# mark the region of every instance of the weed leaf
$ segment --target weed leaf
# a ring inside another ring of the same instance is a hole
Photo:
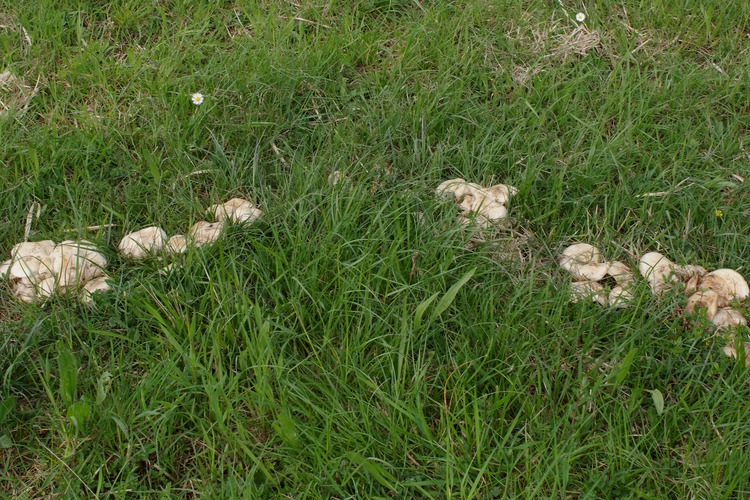
[[[56,345],[58,353],[58,364],[60,375],[60,390],[62,399],[66,406],[70,407],[74,403],[75,399],[77,384],[77,378],[78,364],[74,355],[68,347],[62,341],[58,341]]]
[[[465,274],[458,282],[453,285],[439,301],[436,305],[432,315],[433,320],[440,316],[452,303],[460,290],[471,278],[476,271],[476,267]]]
[[[655,390],[650,390],[646,391],[651,394],[654,405],[658,414],[658,415],[662,415],[664,411],[664,398],[662,393],[657,389],[653,389]]]

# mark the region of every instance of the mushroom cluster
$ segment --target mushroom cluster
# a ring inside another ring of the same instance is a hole
[[[734,303],[748,299],[750,295],[750,288],[744,277],[733,269],[719,269],[709,272],[705,268],[695,265],[679,265],[672,262],[660,253],[650,252],[642,257],[639,264],[640,273],[647,279],[654,294],[660,294],[669,284],[682,283],[686,294],[690,296],[684,311],[691,316],[700,310],[705,310],[705,317],[712,322],[717,332],[730,331],[729,344],[723,348],[723,352],[729,356],[736,358],[737,354],[735,346],[737,329],[747,326],[748,322],[741,311],[732,307]],[[750,344],[745,342],[746,363],[750,365]]]
[[[690,315],[704,309],[706,318],[712,322],[718,332],[733,330],[747,326],[748,322],[740,310],[732,307],[734,303],[750,298],[750,289],[747,282],[741,274],[731,269],[720,269],[710,272],[698,265],[681,265],[673,262],[659,252],[648,252],[640,258],[638,268],[641,275],[648,283],[654,295],[662,295],[670,285],[680,285],[689,297],[684,312]],[[633,273],[627,265],[619,261],[604,262],[597,247],[583,243],[576,243],[566,248],[559,257],[559,265],[572,275],[571,300],[575,302],[585,299],[613,307],[625,307],[634,299],[630,286],[634,283]],[[736,338],[734,334],[729,335],[730,344],[722,349],[728,356],[737,357],[735,346]],[[614,278],[615,286],[608,292],[600,282],[607,276]],[[750,340],[745,345],[747,361],[750,365]]]
[[[508,211],[505,205],[517,192],[516,188],[509,185],[499,184],[486,188],[474,183],[468,182],[460,178],[442,182],[436,189],[437,194],[444,196],[452,197],[458,205],[461,212],[458,217],[460,223],[465,224],[476,223],[480,228],[484,229],[500,222],[508,216]]]
[[[634,282],[634,277],[629,265],[619,261],[604,262],[598,247],[584,243],[576,243],[565,248],[558,258],[560,266],[571,274],[573,281],[571,288],[571,301],[576,302],[589,299],[602,305],[618,308],[626,307],[634,298],[631,288]],[[615,286],[608,290],[600,283],[607,275],[614,279]]]
[[[233,198],[222,204],[216,204],[209,207],[208,212],[214,218],[213,222],[205,221],[199,221],[192,225],[188,231],[187,235],[176,234],[169,238],[164,230],[156,226],[150,226],[128,234],[123,237],[118,246],[120,255],[129,259],[136,260],[154,256],[162,252],[171,256],[183,253],[187,250],[188,246],[200,247],[214,242],[219,239],[227,221],[237,224],[251,223],[261,216],[262,212],[250,201],[240,198]]]
[[[93,292],[110,290],[105,272],[108,260],[91,242],[84,240],[67,240],[57,244],[50,240],[37,242],[25,242],[15,245],[11,251],[11,258],[0,265],[0,278],[9,278],[13,292],[20,300],[30,303],[46,299],[56,294],[76,293],[79,299],[84,303],[91,303]]]

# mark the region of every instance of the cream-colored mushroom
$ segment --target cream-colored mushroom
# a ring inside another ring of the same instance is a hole
[[[471,188],[468,182],[461,178],[454,179],[442,182],[436,189],[437,194],[445,196],[453,196],[457,202],[462,200],[464,196],[471,193]]]
[[[698,285],[698,291],[692,294],[689,299],[685,311],[690,314],[694,313],[697,308],[706,308],[706,317],[712,321],[719,309],[729,306],[733,300],[743,300],[750,296],[750,288],[742,275],[731,269],[719,269],[705,275]]]
[[[653,293],[658,294],[662,293],[667,283],[675,281],[674,272],[675,265],[670,260],[660,253],[656,252],[649,252],[642,256],[639,262],[639,271],[642,276],[646,278]]]
[[[75,287],[83,282],[102,275],[107,265],[107,259],[92,242],[85,240],[67,240],[60,243],[49,256],[42,260],[39,272],[39,279],[46,279],[52,276],[57,277],[57,288]]]
[[[231,221],[236,224],[245,223],[252,223],[263,214],[251,201],[240,198],[234,198],[222,204],[213,205],[209,208],[209,212],[215,215],[216,219],[221,222]]]
[[[14,284],[12,288],[15,295],[22,301],[28,303],[32,303],[37,300],[37,296],[35,286],[27,281],[19,281]]]
[[[505,206],[500,203],[493,201],[489,201],[479,207],[478,213],[480,214],[492,222],[501,220],[507,217],[508,212]]]
[[[628,284],[634,282],[634,276],[632,271],[628,265],[622,262],[618,261],[613,261],[609,263],[609,267],[607,273],[610,276],[612,276],[617,284],[622,285]]]
[[[601,262],[601,255],[598,249],[591,245],[583,243],[576,243],[566,248],[558,258],[561,267],[571,273],[575,281],[599,281],[606,275],[610,264]]]
[[[55,243],[49,240],[37,242],[26,242],[15,245],[11,251],[12,263],[9,269],[8,274],[11,279],[18,279],[31,281],[35,281],[35,277],[39,270],[42,259],[50,254],[55,249]]]
[[[167,241],[166,245],[166,249],[167,253],[171,255],[175,255],[180,254],[186,252],[187,248],[187,239],[184,235],[178,234],[173,236]]]
[[[80,292],[79,297],[80,303],[89,304],[93,301],[93,294],[97,292],[105,292],[110,290],[111,288],[107,280],[111,279],[107,275],[103,276],[100,276],[85,283]]]
[[[602,285],[595,281],[586,281],[576,281],[571,283],[571,302],[575,303],[581,300],[591,300],[600,304],[601,305],[607,305],[607,298]]]
[[[199,221],[191,227],[188,233],[188,239],[189,243],[197,247],[215,242],[220,237],[224,224],[222,221],[212,223],[204,221]]]
[[[609,294],[608,299],[608,303],[610,307],[619,308],[624,308],[631,304],[635,298],[627,286],[618,285],[613,287]]]
[[[167,240],[167,236],[162,228],[155,226],[151,226],[129,234],[123,237],[118,246],[120,254],[124,257],[132,259],[141,259],[153,254],[162,249]]]
[[[735,342],[736,344],[736,339],[722,349],[724,354],[732,358],[737,359],[738,357]],[[746,366],[750,366],[750,339],[746,339],[743,343],[745,354],[745,358]]]
[[[504,204],[508,203],[511,197],[516,195],[518,189],[510,185],[498,184],[485,189],[489,196],[491,196],[497,203]]]
[[[719,329],[733,328],[734,327],[747,325],[747,321],[740,311],[729,307],[725,307],[718,310],[711,320],[714,325]]]
[[[741,274],[734,270],[730,269],[719,269],[706,274],[699,284],[699,290],[711,290],[716,292],[723,300],[718,306],[723,307],[733,300],[744,300],[750,296],[750,288],[747,282]]]
[[[709,290],[695,292],[689,298],[685,310],[689,314],[693,314],[696,309],[706,309],[706,316],[709,320],[713,320],[718,311],[720,298],[716,292]]]

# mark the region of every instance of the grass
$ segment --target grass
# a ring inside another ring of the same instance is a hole
[[[23,239],[27,211],[34,200],[42,207],[29,239],[89,238],[107,251],[116,290],[88,308],[61,297],[43,307],[19,304],[4,285],[0,291],[0,397],[8,411],[0,413],[0,490],[12,497],[172,496],[325,498],[654,497],[738,498],[750,494],[750,390],[747,367],[722,355],[723,342],[702,325],[683,321],[679,292],[656,299],[642,282],[633,307],[619,311],[568,302],[568,277],[556,266],[555,255],[573,240],[597,244],[607,258],[635,263],[645,251],[660,250],[675,261],[748,271],[750,232],[750,45],[749,6],[741,2],[525,2],[383,0],[279,2],[63,2],[0,2],[0,72],[9,69],[25,86],[0,92],[9,110],[0,119],[0,253]],[[190,251],[176,271],[159,275],[159,262],[125,263],[113,250],[124,233],[157,223],[170,234],[186,231],[208,206],[239,194],[258,202],[266,215],[250,227],[235,227],[214,247]],[[455,225],[455,208],[435,198],[433,189],[443,180],[458,176],[484,184],[505,182],[521,188],[510,206],[512,230],[468,250],[469,235]],[[585,55],[559,48],[576,27],[572,17],[585,7],[590,48]],[[326,178],[339,169],[347,180],[331,187]],[[193,91],[207,96],[200,108],[189,103]],[[654,389],[665,398],[663,413],[656,410]]]

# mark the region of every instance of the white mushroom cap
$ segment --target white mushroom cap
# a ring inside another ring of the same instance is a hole
[[[57,281],[56,277],[51,276],[40,281],[35,292],[38,297],[42,298],[46,298],[54,295],[58,288]]]
[[[639,264],[639,271],[642,276],[648,280],[650,288],[654,294],[660,294],[669,281],[674,281],[674,263],[658,252],[649,252],[641,257]]]
[[[8,273],[10,278],[34,281],[35,276],[39,270],[41,260],[52,252],[55,248],[55,243],[50,240],[36,242],[26,242],[15,245],[11,251],[12,261]]]
[[[718,307],[725,307],[733,300],[742,300],[750,297],[750,288],[747,282],[741,274],[731,269],[718,269],[704,276],[699,285],[698,289],[702,291],[715,291],[719,298],[718,303]]]
[[[57,278],[58,288],[72,286],[76,286],[82,282],[102,275],[107,265],[107,259],[97,248],[93,243],[86,240],[75,241],[71,240],[66,240],[57,245],[53,252],[41,261],[38,279],[46,279],[52,276]]]
[[[508,211],[505,206],[500,203],[493,201],[483,204],[479,209],[479,213],[491,221],[495,221],[503,219],[507,217]]]
[[[629,290],[629,289],[620,285],[616,285],[610,292],[608,298],[608,303],[610,307],[617,308],[624,308],[631,304],[635,297],[633,295]]]
[[[124,257],[132,259],[142,259],[161,250],[167,240],[167,236],[162,228],[155,226],[151,226],[129,234],[122,238],[118,246],[120,254]]]
[[[601,305],[607,305],[607,298],[602,285],[595,281],[577,281],[571,283],[571,302],[575,303],[581,300],[591,300],[600,304]]]
[[[608,275],[613,277],[615,281],[618,285],[623,285],[634,282],[634,277],[632,271],[628,265],[622,262],[618,261],[614,261],[609,263],[609,267],[607,273]]]
[[[562,268],[568,271],[573,275],[573,279],[577,281],[599,281],[606,275],[610,264],[601,262],[601,255],[598,249],[591,245],[583,243],[578,243],[568,246],[559,257],[559,263]]]
[[[732,308],[720,308],[711,320],[715,326],[719,329],[729,328],[739,326],[746,326],[748,322],[741,312]]]
[[[251,201],[240,198],[234,198],[222,204],[213,205],[209,208],[209,212],[215,215],[216,219],[223,222],[229,220],[237,224],[248,222],[252,223],[263,214]]]
[[[469,212],[473,211],[475,204],[475,197],[471,194],[466,194],[462,199],[459,205],[460,210],[464,212]]]
[[[738,357],[734,340],[728,345],[722,348],[724,354],[732,358],[737,359]],[[745,354],[745,361],[747,366],[750,366],[750,338],[743,343]]]
[[[14,294],[22,301],[28,303],[32,303],[36,301],[37,297],[36,291],[34,285],[26,281],[19,281],[13,285],[13,290]]]
[[[713,320],[718,311],[720,298],[716,292],[711,290],[706,290],[704,291],[698,291],[689,297],[685,310],[689,314],[693,314],[697,308],[706,308],[706,316],[709,320]]]
[[[180,254],[186,252],[187,248],[187,239],[184,235],[178,234],[173,236],[167,241],[166,246],[166,250],[168,254],[173,255]]]
[[[436,193],[440,195],[447,196],[453,195],[456,200],[460,201],[463,197],[471,192],[471,189],[466,181],[461,178],[454,179],[442,182],[436,189]]]
[[[498,184],[485,189],[488,195],[493,198],[497,202],[503,204],[508,203],[511,197],[516,195],[518,189],[510,185]]]
[[[110,278],[106,276],[101,276],[85,283],[79,295],[79,300],[85,304],[90,304],[93,299],[92,295],[96,292],[105,292],[110,290],[111,288],[107,282]]]
[[[212,223],[204,221],[199,221],[191,227],[188,233],[188,238],[190,243],[197,247],[212,243],[220,237],[224,224],[222,221]]]

